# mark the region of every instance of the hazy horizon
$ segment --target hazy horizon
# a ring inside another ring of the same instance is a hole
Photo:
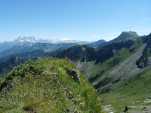
[[[123,1],[119,0],[37,0],[0,0],[0,26],[1,24],[0,31],[0,42],[5,41],[13,40],[20,36],[33,36],[39,39],[50,40],[71,40],[90,41],[94,41],[102,39],[106,40],[110,40],[116,37],[123,31],[136,31],[140,35],[146,35],[150,33],[151,25],[148,23],[151,21],[150,8],[151,1],[147,0],[127,0]]]
[[[7,40],[0,40],[0,43],[14,41],[19,40],[24,38],[27,39],[28,38],[29,39],[30,37],[31,40],[35,39],[33,40],[40,41],[49,41],[53,43],[59,42],[72,41],[70,42],[75,41],[79,42],[77,41],[81,42],[79,41],[87,42],[93,42],[101,40],[110,41],[113,39],[117,38],[122,32],[130,32],[128,31],[121,31],[117,36],[110,38],[112,39],[107,40],[104,38],[102,38],[94,40],[83,40],[71,39],[59,38],[61,39],[57,38],[56,39],[54,38],[48,38],[42,37],[28,36],[30,35],[26,36],[28,35],[24,36],[20,36],[22,35],[16,37],[9,40],[5,39]],[[150,32],[147,34],[139,34],[138,32],[134,31],[131,32],[135,32],[140,36],[149,35],[151,32]]]

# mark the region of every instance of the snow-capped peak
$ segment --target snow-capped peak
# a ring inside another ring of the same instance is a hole
[[[15,42],[22,43],[36,43],[37,41],[35,37],[30,37],[32,36],[28,37],[23,36],[25,37],[23,37],[19,36],[15,41]]]
[[[71,43],[84,44],[89,43],[84,41],[70,40],[66,39],[54,40],[38,39],[34,38],[36,37],[28,36],[29,37],[25,36],[20,36],[15,40],[14,41],[15,43],[26,44],[42,43],[49,43],[53,44],[66,43]]]

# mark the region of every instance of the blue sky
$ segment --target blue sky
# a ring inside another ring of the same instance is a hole
[[[8,40],[12,40],[20,36],[34,36],[40,38],[58,40],[63,39],[92,41],[96,40],[101,39],[109,40],[116,37],[118,35],[123,31],[129,31],[129,30],[138,32],[140,35],[147,34],[151,32],[151,0],[0,0],[0,41]]]

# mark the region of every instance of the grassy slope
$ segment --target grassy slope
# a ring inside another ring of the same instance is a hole
[[[79,69],[83,70],[81,69],[85,70],[83,71],[88,77],[91,83],[98,89],[102,92],[107,91],[111,89],[120,82],[123,82],[123,80],[131,79],[134,76],[142,71],[143,71],[143,69],[141,70],[137,68],[136,63],[137,59],[142,55],[142,53],[144,46],[144,45],[139,44],[141,45],[140,47],[136,46],[134,47],[136,47],[135,51],[131,52],[127,49],[124,48],[122,49],[111,58],[104,62],[105,63],[95,64],[92,62],[85,63],[82,68]]]
[[[135,107],[142,105],[142,106],[146,106],[151,105],[150,101],[151,95],[151,71],[150,69],[146,69],[146,70],[138,75],[137,78],[134,78],[124,83],[119,87],[109,93],[108,93],[101,95],[104,100],[103,101],[105,105],[111,104],[118,112],[120,112],[125,109],[123,108],[126,106],[137,106]],[[144,102],[147,100],[149,100],[148,102]]]
[[[139,47],[143,45],[142,41],[139,37],[134,43],[131,48],[133,48],[133,51],[130,51],[130,50],[126,48],[122,48],[114,54],[114,56],[105,61],[106,62],[96,64],[93,62],[84,63],[83,67],[85,68],[83,70],[89,71],[90,69],[90,73],[93,73],[88,77],[95,77],[97,73],[98,74],[102,74],[102,72],[106,72],[111,69],[115,66],[122,62],[123,61],[135,52],[136,52]],[[87,68],[91,67],[92,68],[88,69]]]
[[[122,48],[124,49],[122,49],[116,54],[114,56],[103,63],[96,64],[93,62],[89,62],[79,63],[83,66],[79,67],[79,68],[87,77],[92,83],[98,80],[103,74],[108,72],[109,71],[115,66],[119,64],[119,63],[123,61],[131,55],[131,54],[128,49]]]
[[[77,70],[77,72],[80,76],[80,82],[74,80],[67,72],[67,70],[72,70],[73,68],[76,69],[74,65],[65,60],[64,60],[41,59],[34,62],[30,61],[18,67],[8,74],[8,75],[5,79],[1,84],[0,99],[0,113],[101,113],[101,107],[99,99],[97,96],[95,91],[91,86]]]

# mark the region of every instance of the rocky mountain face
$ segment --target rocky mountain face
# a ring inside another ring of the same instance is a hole
[[[130,40],[136,40],[139,36],[136,32],[132,31],[127,31],[129,32],[123,32],[116,38],[111,41],[114,42],[125,41]]]

